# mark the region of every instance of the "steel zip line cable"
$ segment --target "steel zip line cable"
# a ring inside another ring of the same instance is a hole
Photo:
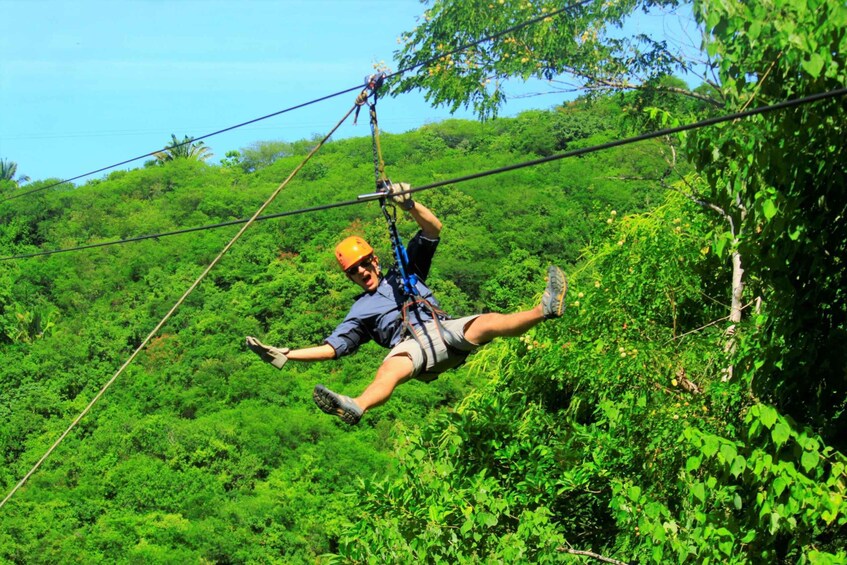
[[[550,156],[471,174],[415,187],[405,192],[410,194],[528,167],[566,158],[579,156],[607,149],[726,122],[837,97],[847,95],[847,87],[782,102],[675,127],[663,129],[588,147],[556,154]],[[118,240],[83,245],[74,247],[1,257],[0,262],[122,244],[242,224],[250,220],[240,219],[220,223],[140,236]],[[353,205],[379,198],[379,196],[371,196],[352,200],[320,205],[256,217],[255,222]]]
[[[224,247],[147,336],[136,348],[130,356],[99,391],[83,410],[29,471],[12,489],[0,503],[0,509],[22,487],[29,478],[51,454],[105,393],[108,389],[161,329],[188,297],[198,286],[229,250],[274,200],[285,187],[342,124],[360,105],[360,101],[366,101],[368,96],[367,87],[357,98],[355,104],[333,128],[321,140],[265,201],[239,231]]]
[[[149,157],[154,156],[156,152],[164,151],[170,148],[176,148],[245,126],[329,99],[344,94],[359,90],[362,86],[357,86],[300,104],[257,118],[204,135],[172,146],[163,148],[104,167],[35,189],[10,196],[0,201],[0,203],[46,190],[89,176],[102,172]]]
[[[38,188],[20,193],[0,199],[0,203],[43,191],[99,173],[103,172],[153,156],[158,152],[179,147],[202,140],[296,110],[311,105],[342,95],[362,89],[361,85],[349,88],[269,114],[206,134],[172,146],[163,148],[85,173]],[[548,18],[557,16],[563,13],[584,5],[593,0],[581,0],[549,13],[538,16],[506,29],[477,40],[465,44],[451,51],[443,53],[416,64],[386,75],[386,80],[418,68],[427,66],[436,61],[448,56],[456,54],[482,43],[498,38]]]

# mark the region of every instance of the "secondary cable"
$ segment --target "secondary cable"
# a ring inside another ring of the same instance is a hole
[[[357,98],[356,103],[330,131],[309,153],[303,160],[273,192],[239,231],[224,247],[149,334],[136,348],[129,357],[100,390],[83,410],[29,471],[12,489],[0,503],[0,509],[14,495],[91,409],[94,405],[159,331],[229,250],[272,202],[285,187],[342,124],[359,106],[360,100],[367,100],[368,92],[367,88]]]
[[[410,194],[520,169],[562,159],[580,156],[616,147],[705,127],[769,112],[803,105],[841,96],[847,95],[847,87],[828,91],[739,112],[711,118],[688,124],[677,126],[574,150],[568,151],[537,159],[518,163],[450,179],[414,187],[404,193]],[[239,219],[220,223],[140,236],[124,239],[83,245],[74,247],[43,251],[4,257],[0,257],[0,262],[122,244],[236,225],[251,221],[247,219]],[[369,195],[357,199],[292,210],[256,217],[254,221],[261,221],[354,205],[366,201],[379,199],[380,195]]]
[[[187,141],[141,155],[67,179],[28,191],[15,194],[0,201],[0,203],[39,192],[89,176],[116,168],[145,158],[154,156],[158,152],[179,147],[245,126],[273,117],[348,93],[358,90],[362,87],[357,86],[328,95],[281,110],[267,115],[244,122],[195,138],[191,138]]]
[[[325,96],[292,106],[288,108],[231,126],[197,137],[193,137],[181,143],[153,151],[107,166],[41,187],[19,193],[0,199],[0,203],[36,193],[99,173],[103,172],[153,156],[158,152],[179,147],[199,141],[298,109],[361,89],[361,86],[355,86]],[[451,51],[434,56],[424,61],[385,75],[386,80],[418,68],[427,66],[445,57],[459,53],[484,42],[498,38],[548,18],[553,17],[586,4],[593,0],[581,0],[559,9],[528,20],[506,29],[465,44]]]

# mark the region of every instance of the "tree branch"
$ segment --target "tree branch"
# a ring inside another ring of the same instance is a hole
[[[758,94],[762,86],[775,66],[778,60],[782,57],[783,53],[784,52],[780,51],[775,58],[771,63],[762,77],[758,81],[756,86],[752,94],[744,104],[741,109],[742,113],[750,104],[755,98]]]
[[[644,181],[657,182],[661,180],[659,177],[630,176],[629,176],[607,176],[602,178],[606,180],[631,181]]]
[[[600,86],[593,86],[588,84],[583,87],[587,90],[595,90],[602,87],[625,90],[636,90],[674,93],[690,97],[707,103],[717,107],[722,107],[723,105],[720,101],[705,95],[682,88],[667,86],[659,86],[640,84],[634,84],[625,79],[621,80],[608,79],[596,76],[592,76],[579,71],[573,67],[565,66],[564,68],[573,75],[594,83]]]
[[[714,211],[723,218],[730,224],[730,231],[735,236],[735,228],[732,216],[720,207],[697,196],[696,191],[687,180],[675,167],[675,165],[671,165],[673,171],[691,191],[691,193],[684,192],[662,181],[663,187],[681,194],[693,202],[704,208]]]
[[[593,552],[568,548],[561,546],[556,548],[558,552],[561,552],[576,555],[587,556],[602,562],[615,564],[616,565],[629,565],[625,562],[603,556]]]

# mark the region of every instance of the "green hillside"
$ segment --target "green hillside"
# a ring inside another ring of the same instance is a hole
[[[312,366],[291,364],[281,373],[262,363],[242,345],[245,334],[288,347],[320,343],[343,317],[356,291],[338,271],[330,250],[346,232],[366,235],[388,257],[387,231],[376,203],[257,223],[30,481],[1,511],[0,544],[4,558],[17,562],[98,561],[308,561],[333,550],[359,510],[360,482],[397,477],[402,469],[393,454],[398,437],[454,411],[467,394],[504,370],[494,366],[484,375],[473,364],[430,385],[406,384],[389,405],[370,414],[354,431],[320,413],[310,399],[316,381],[355,391],[371,379],[379,352],[376,346],[338,362]],[[2,326],[2,483],[8,491],[57,438],[236,231],[236,226],[115,246],[3,262]],[[446,309],[456,315],[528,305],[539,298],[546,262],[575,266],[589,241],[608,238],[607,216],[642,210],[662,196],[654,181],[618,181],[617,176],[659,177],[664,163],[647,146],[490,177],[422,194],[419,198],[439,214],[446,227],[430,281]],[[240,165],[214,166],[187,159],[111,175],[76,188],[55,189],[3,204],[2,252],[4,256],[65,248],[248,217],[299,161],[309,144],[299,144],[290,155],[247,174]],[[596,121],[596,111],[620,115],[614,103],[593,108],[578,107],[484,124],[454,120],[400,135],[383,135],[387,166],[393,178],[419,185],[476,172],[620,134],[616,120]],[[370,138],[330,142],[283,193],[269,213],[352,199],[373,187]],[[584,138],[556,136],[544,124],[577,122],[585,120]],[[413,225],[403,219],[399,228],[410,237]]]
[[[264,221],[253,226],[23,488],[0,511],[0,557],[11,563],[102,563],[559,562],[579,550],[634,562],[779,561],[839,562],[844,559],[844,511],[843,396],[826,396],[838,387],[837,373],[822,373],[804,412],[756,382],[767,348],[768,308],[750,312],[736,329],[734,350],[726,347],[732,268],[713,217],[684,193],[703,180],[676,163],[685,180],[669,180],[665,143],[645,142],[432,190],[417,195],[446,225],[429,282],[450,314],[511,310],[536,304],[547,263],[561,264],[571,277],[566,315],[517,339],[495,341],[475,354],[465,366],[429,384],[410,382],[354,429],[318,411],[310,396],[318,381],[350,395],[367,385],[384,353],[371,343],[354,356],[323,364],[288,364],[280,373],[245,348],[245,334],[288,348],[319,344],[341,320],[358,291],[337,268],[331,249],[345,234],[365,235],[386,258],[391,251],[384,220],[375,202]],[[311,143],[286,144],[273,160],[255,158],[277,142],[249,147],[220,166],[182,158],[2,203],[2,287],[0,479],[6,493],[22,478],[238,230],[238,225],[106,247],[21,259],[7,257],[247,218],[303,158]],[[453,120],[382,138],[389,176],[419,186],[627,136],[634,124],[622,109],[632,98],[596,98],[553,110],[481,123]],[[354,199],[374,186],[370,138],[331,141],[283,192],[268,214]],[[778,290],[755,280],[747,292],[774,296]],[[408,238],[415,225],[405,217],[399,227]]]
[[[496,340],[432,384],[410,382],[353,428],[320,412],[310,397],[316,382],[353,395],[369,383],[385,352],[372,344],[339,361],[272,368],[244,347],[245,335],[293,349],[319,344],[341,320],[358,291],[339,270],[331,250],[348,234],[365,236],[387,263],[390,247],[384,218],[374,202],[270,219],[252,227],[34,475],[0,510],[0,561],[12,563],[583,563],[847,563],[847,105],[847,6],[837,0],[752,2],[643,0],[576,3],[430,0],[415,29],[403,34],[395,60],[410,71],[388,87],[394,96],[420,88],[432,103],[472,107],[490,119],[504,101],[503,79],[574,77],[591,95],[560,108],[477,122],[452,120],[381,139],[390,178],[420,186],[708,118],[731,116],[719,124],[416,193],[445,225],[428,283],[451,315],[517,310],[538,304],[548,263],[560,264],[570,276],[565,315],[518,338]],[[27,193],[52,181],[25,182],[4,155],[0,197],[0,487],[10,493],[240,228],[232,226],[25,259],[22,255],[248,218],[305,157],[315,140],[258,142],[212,166],[201,161],[204,148],[86,183]],[[355,138],[329,142],[271,205],[270,214],[347,201],[374,189],[371,139]],[[634,11],[669,10],[689,9],[702,43],[690,59],[648,36],[618,37],[619,26]],[[700,72],[704,83],[693,89],[672,74]],[[399,229],[408,238],[416,226],[402,217]]]

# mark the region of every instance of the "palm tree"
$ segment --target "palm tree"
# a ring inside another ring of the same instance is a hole
[[[25,175],[21,175],[15,178],[17,171],[17,163],[11,161],[6,159],[0,159],[0,181],[9,181],[16,187],[21,183],[29,181],[29,177]]]
[[[192,137],[186,136],[182,141],[178,140],[174,134],[172,134],[172,142],[161,151],[154,153],[155,158],[161,163],[178,159],[191,159],[200,161],[204,161],[214,155],[211,151],[202,141],[194,142]]]

